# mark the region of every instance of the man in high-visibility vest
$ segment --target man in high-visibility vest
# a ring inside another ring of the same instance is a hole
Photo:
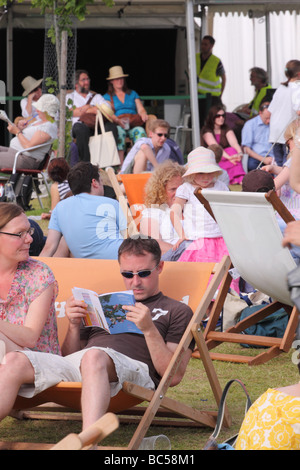
[[[226,77],[223,65],[219,58],[211,53],[215,43],[215,39],[211,36],[207,35],[202,38],[200,46],[200,53],[196,53],[196,64],[198,87],[198,94],[202,94],[207,95],[206,99],[199,99],[200,124],[203,125],[205,117],[208,111],[209,105],[213,105],[222,103],[221,99],[226,83]]]
[[[268,82],[268,76],[267,72],[263,69],[258,67],[254,67],[250,69],[250,79],[251,85],[255,86],[255,94],[251,102],[243,107],[241,111],[251,117],[257,116],[259,113],[259,108],[261,103],[266,100],[266,98],[270,101],[275,90],[272,91],[272,87]]]

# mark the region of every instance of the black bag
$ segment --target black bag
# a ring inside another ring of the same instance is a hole
[[[12,183],[16,199],[17,204],[19,205],[26,211],[32,209],[30,204],[33,188],[33,184],[31,175],[27,175],[16,173],[12,174],[9,180]]]
[[[300,306],[300,266],[297,266],[297,267],[288,273],[287,281],[288,287],[290,294],[291,300],[298,310],[299,312]]]

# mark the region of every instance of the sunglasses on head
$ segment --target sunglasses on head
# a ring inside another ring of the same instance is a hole
[[[225,114],[218,114],[214,116],[216,117],[214,118],[219,118],[220,117],[225,118]]]
[[[153,271],[157,268],[159,264],[157,264],[152,270],[148,269],[149,270],[141,270],[137,272],[126,271],[122,271],[121,274],[124,277],[128,279],[131,279],[135,276],[133,275],[137,275],[141,278],[145,278],[150,276]]]

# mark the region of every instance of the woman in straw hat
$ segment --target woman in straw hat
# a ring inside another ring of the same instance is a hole
[[[15,156],[18,151],[22,151],[18,158],[17,164],[17,168],[33,169],[38,168],[41,162],[49,150],[54,139],[56,139],[58,130],[55,118],[59,109],[59,100],[53,95],[45,94],[37,101],[36,106],[39,119],[35,122],[31,123],[21,130],[15,125],[8,124],[8,131],[16,136],[10,141],[10,147],[0,147],[0,162],[1,168],[11,168],[14,163]],[[27,153],[26,149],[48,143],[50,144]]]
[[[172,205],[170,217],[175,229],[180,236],[180,240],[174,246],[174,250],[182,242],[186,240],[193,240],[180,257],[178,261],[186,261],[217,262],[221,260],[224,255],[228,255],[228,251],[218,225],[197,198],[194,193],[196,189],[207,189],[223,191],[230,190],[226,184],[217,179],[222,173],[222,169],[216,163],[214,152],[201,146],[191,151],[188,157],[187,169],[183,176],[184,183],[177,189],[174,204]],[[233,283],[234,290],[238,292],[238,280]]]
[[[128,137],[135,143],[140,137],[147,137],[143,124],[147,121],[148,117],[147,113],[143,105],[137,92],[128,88],[126,81],[128,74],[124,74],[122,66],[114,66],[109,69],[109,76],[107,77],[108,85],[108,90],[104,97],[106,100],[111,102],[114,113],[112,117],[113,121],[118,125],[118,148],[121,162],[123,162],[126,145],[126,137]],[[135,121],[137,121],[130,126],[129,115],[135,115]]]
[[[41,85],[44,79],[39,79],[37,80],[30,76],[26,76],[21,83],[24,90],[22,96],[25,97],[21,100],[20,104],[22,112],[22,116],[26,118],[30,117],[35,118],[38,116],[35,107],[37,101],[42,95],[42,90]]]

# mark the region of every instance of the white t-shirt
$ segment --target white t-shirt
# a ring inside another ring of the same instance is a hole
[[[47,122],[38,121],[24,128],[22,132],[25,137],[30,140],[36,132],[42,131],[50,136],[49,142],[49,146],[42,147],[38,149],[28,152],[24,151],[23,154],[34,158],[39,161],[43,161],[44,157],[49,150],[53,140],[57,138],[58,132],[57,125],[55,122],[45,121]],[[12,139],[10,143],[10,147],[18,151],[25,149],[21,144],[19,139],[17,136]]]
[[[141,222],[146,219],[151,219],[158,223],[157,224],[159,228],[159,233],[151,233],[150,236],[156,239],[160,238],[164,241],[173,245],[178,241],[179,237],[176,232],[171,222],[170,215],[170,208],[167,207],[165,210],[158,208],[147,208],[143,210],[142,215]]]
[[[69,109],[75,106],[76,108],[84,106],[86,104],[93,94],[90,91],[85,97],[81,95],[76,91],[76,90],[66,95],[66,105]],[[102,95],[96,93],[89,104],[93,106],[97,104],[101,104],[100,105],[104,103],[111,107],[111,103],[105,100]],[[72,125],[74,125],[80,118],[78,117],[72,117]],[[69,100],[72,100],[72,103],[68,103]]]
[[[300,81],[293,82],[289,82],[288,86],[282,85],[279,86],[274,94],[268,109],[271,113],[270,124],[269,143],[275,143],[273,142],[285,144],[284,133],[288,125],[297,118],[297,110],[300,110]]]
[[[206,210],[194,194],[195,188],[192,184],[186,182],[177,188],[176,197],[183,199],[187,201],[184,206],[183,215],[183,227],[187,239],[194,240],[201,238],[213,238],[222,237],[222,235],[218,225]],[[208,190],[230,191],[228,187],[224,182],[217,180],[212,188],[207,188]]]

